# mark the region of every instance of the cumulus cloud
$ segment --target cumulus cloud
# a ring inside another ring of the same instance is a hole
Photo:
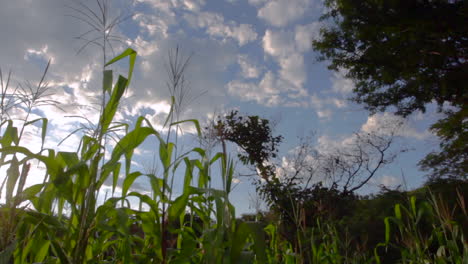
[[[346,107],[347,105],[346,101],[338,98],[332,97],[324,97],[314,93],[308,97],[310,98],[309,105],[311,108],[315,109],[317,116],[322,120],[326,121],[331,120],[333,113],[334,108],[337,109],[342,109]]]
[[[409,121],[401,117],[388,112],[383,113],[379,113],[369,116],[366,122],[362,125],[361,130],[367,133],[376,133],[384,135],[389,135],[392,133],[397,136],[416,139],[419,140],[423,140],[427,138],[431,135],[428,131],[419,131],[411,125]],[[400,127],[396,130],[395,129],[396,127]]]
[[[192,26],[200,28],[205,29],[206,33],[215,38],[219,38],[223,41],[226,41],[228,39],[233,39],[238,42],[239,46],[242,46],[257,39],[257,34],[252,26],[253,25],[243,24],[238,25],[235,21],[229,21],[225,23],[224,18],[221,14],[209,12],[201,12],[199,13],[187,14],[184,16],[188,23]]]
[[[266,53],[272,56],[280,57],[284,57],[291,53],[291,52],[295,52],[295,49],[293,37],[293,33],[289,31],[275,31],[267,29],[262,40],[263,44],[263,48]]]
[[[134,42],[136,51],[137,51],[140,56],[148,56],[158,51],[158,46],[155,41],[148,41],[144,40],[141,36],[137,36],[137,37]]]
[[[241,74],[243,78],[247,79],[258,78],[261,73],[261,69],[256,65],[245,55],[238,55],[238,59],[237,61],[241,69]]]
[[[243,101],[255,101],[256,103],[271,107],[277,106],[296,107],[302,107],[307,106],[308,102],[301,96],[307,93],[303,88],[299,89],[292,84],[285,80],[276,76],[272,71],[267,71],[259,82],[247,82],[236,80],[232,81],[227,84],[228,92],[232,95],[236,96]]]
[[[206,0],[136,0],[136,2],[142,3],[146,3],[150,5],[155,9],[168,14],[174,14],[174,9],[180,9],[192,11],[198,11],[206,4]]]
[[[262,90],[260,89],[258,84],[251,82],[244,82],[235,80],[227,83],[228,92],[232,95],[236,96],[245,101],[254,101],[258,103],[269,106],[277,106],[280,102],[279,92],[275,89],[271,89],[271,87],[263,87],[266,89]]]
[[[298,51],[303,52],[305,52],[311,50],[312,42],[312,41],[317,39],[319,37],[320,33],[321,23],[317,21],[309,24],[303,25],[297,25],[295,29],[295,33],[294,37],[296,46]]]
[[[258,17],[259,17],[267,22],[272,25],[279,27],[285,26],[299,19],[308,12],[311,6],[311,0],[275,0],[273,1],[267,1],[258,11]],[[261,4],[262,1],[251,1],[249,2],[255,5]]]
[[[167,38],[168,34],[168,30],[170,25],[175,23],[175,19],[172,14],[163,16],[161,16],[139,12],[136,12],[132,17],[133,20],[138,23],[140,33],[144,33],[149,35],[151,37]]]
[[[277,31],[267,30],[262,40],[264,52],[270,55],[278,62],[280,67],[279,74],[283,80],[290,83],[298,90],[300,90],[301,96],[306,96],[306,91],[302,88],[307,78],[306,75],[303,55],[297,51],[294,39],[294,32],[286,31]]]
[[[63,111],[53,107],[42,107],[38,112],[38,117],[49,117],[49,142],[55,146],[71,131],[80,127],[80,123],[91,128],[97,122],[101,92],[100,87],[100,72],[102,68],[102,56],[100,49],[92,46],[87,47],[77,56],[76,52],[83,45],[73,38],[89,30],[90,26],[65,15],[73,12],[57,0],[45,0],[40,3],[33,2],[25,9],[19,1],[5,3],[0,11],[0,29],[9,38],[1,40],[4,47],[0,52],[2,60],[2,69],[12,67],[14,83],[30,80],[33,82],[40,77],[48,58],[54,58],[46,78],[54,93],[50,99],[61,102]],[[152,8],[138,8],[131,19],[126,21],[136,28],[130,35],[136,34],[130,41],[124,32],[118,32],[139,54],[133,80],[122,102],[117,118],[121,121],[133,120],[137,116],[143,114],[159,128],[167,115],[170,96],[166,86],[168,78],[165,66],[167,62],[167,52],[178,43],[186,43],[190,50],[180,47],[187,54],[194,50],[191,63],[186,73],[187,84],[198,105],[187,105],[185,114],[180,118],[202,118],[212,110],[214,101],[219,108],[224,104],[226,92],[220,88],[225,84],[221,76],[228,66],[237,62],[236,46],[231,43],[224,43],[204,38],[189,38],[177,23],[176,15],[181,10],[192,13],[200,11],[206,1],[161,1],[134,1],[135,6],[143,4]],[[228,22],[229,37],[242,44],[249,42],[255,34],[248,25],[240,25]],[[68,150],[77,146],[78,137],[72,136],[60,146]],[[116,72],[126,74],[125,64],[111,65]],[[128,43],[116,44],[116,53]],[[11,22],[19,19],[23,22],[12,26]],[[251,76],[261,72],[250,71]],[[108,58],[112,55],[109,51]]]
[[[348,95],[352,92],[354,88],[354,84],[352,80],[345,77],[346,73],[346,70],[342,69],[341,68],[338,72],[334,72],[332,78],[331,77],[332,87],[332,91],[341,95]]]
[[[280,60],[280,75],[283,79],[288,81],[300,90],[299,96],[306,96],[307,94],[306,90],[301,89],[306,80],[306,76],[304,60],[303,56],[297,53],[289,54],[291,55]]]
[[[310,24],[296,26],[294,30],[275,30],[267,29],[262,39],[262,44],[264,52],[271,57],[277,62],[279,67],[278,74],[278,78],[284,83],[288,83],[287,87],[294,87],[289,90],[294,93],[289,95],[289,97],[301,97],[304,99],[309,96],[307,90],[303,88],[307,80],[306,67],[303,54],[309,50],[311,44],[311,40],[316,36],[319,29],[318,21]],[[321,113],[325,113],[323,110]]]

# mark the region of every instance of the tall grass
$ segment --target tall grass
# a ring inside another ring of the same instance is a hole
[[[131,80],[136,54],[133,50],[128,49],[105,65],[109,65],[125,58],[129,59],[129,70],[126,77],[120,75],[114,83],[111,70],[104,71],[103,89],[109,98],[103,108],[99,121],[99,128],[93,136],[83,134],[78,150],[74,152],[57,152],[52,149],[42,149],[35,153],[19,143],[18,128],[9,120],[5,121],[7,125],[1,139],[1,165],[9,167],[5,186],[6,192],[6,202],[2,207],[1,217],[8,220],[1,223],[2,240],[0,258],[2,263],[216,263],[250,263],[254,261],[264,263],[266,259],[264,234],[258,224],[235,221],[235,214],[226,191],[209,188],[211,165],[221,162],[223,178],[232,179],[232,164],[222,152],[208,158],[206,150],[196,148],[174,157],[176,145],[163,138],[145,117],[138,118],[133,129],[127,132],[117,143],[113,149],[109,160],[104,160],[103,137],[115,127],[113,120],[120,101]],[[163,170],[159,175],[134,171],[130,167],[134,150],[149,137],[155,137],[157,141],[158,158]],[[38,161],[46,167],[47,173],[43,183],[23,189],[31,161]],[[109,198],[102,204],[97,203],[99,193],[107,179],[111,179],[113,193],[116,189],[119,177],[124,177],[121,196]],[[169,178],[178,170],[183,170],[184,182],[182,194],[171,199],[168,194],[172,193]],[[130,191],[132,185],[139,177],[147,177],[153,193],[149,195]],[[136,199],[149,210],[135,209],[130,205],[129,199]],[[44,140],[48,120],[43,118],[43,136]],[[189,120],[196,128],[200,134],[199,121]]]
[[[463,224],[455,222],[453,214],[457,206],[461,209],[463,221],[468,221],[468,215],[466,210],[464,196],[457,190],[458,199],[457,204],[450,206],[439,196],[439,197],[432,193],[430,201],[417,201],[416,197],[411,197],[407,206],[400,204],[394,206],[395,215],[385,219],[385,226],[386,230],[385,243],[381,246],[397,248],[401,255],[401,263],[435,263],[439,264],[452,263],[468,263],[468,244],[465,236],[467,231],[463,229]]]

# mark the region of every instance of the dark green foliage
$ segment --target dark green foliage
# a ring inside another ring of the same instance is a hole
[[[416,190],[408,192],[383,188],[380,193],[370,196],[364,196],[346,195],[335,188],[327,188],[320,185],[316,185],[306,190],[288,187],[279,183],[273,184],[262,190],[271,192],[266,198],[271,204],[269,217],[261,220],[276,223],[279,240],[288,242],[296,253],[306,258],[312,257],[304,250],[328,242],[337,247],[331,250],[338,250],[340,256],[349,263],[362,263],[363,259],[369,261],[373,258],[371,252],[375,249],[379,256],[381,263],[396,263],[405,258],[423,256],[435,259],[437,251],[445,242],[435,239],[445,224],[450,222],[453,227],[458,226],[458,233],[452,233],[460,238],[460,233],[467,237],[468,223],[468,216],[466,212],[466,195],[468,191],[468,185],[467,181],[437,179]],[[395,206],[411,208],[414,199],[417,207],[427,203],[427,208],[420,211],[422,218],[408,218],[404,228],[414,228],[403,232],[411,233],[399,233],[398,229],[392,229],[388,246],[381,246],[387,236],[385,218],[395,215]],[[419,239],[426,244],[425,252],[405,251],[405,243],[415,243]],[[447,235],[451,236],[450,232],[446,230]],[[431,240],[423,240],[432,236]],[[457,251],[463,245],[458,245]],[[335,238],[330,240],[330,235]],[[352,262],[357,259],[361,261]]]
[[[468,74],[468,28],[466,24],[468,17],[468,2],[457,0],[416,1],[326,0],[327,13],[322,18],[326,22],[322,30],[322,38],[313,42],[314,48],[321,54],[319,59],[329,61],[329,68],[335,70],[346,69],[348,78],[355,80],[354,100],[365,105],[371,112],[383,111],[390,107],[396,110],[396,114],[406,116],[418,110],[425,112],[427,103],[436,102],[442,111],[447,103],[457,110],[446,111],[447,118],[436,123],[433,128],[442,139],[442,151],[428,156],[422,163],[423,168],[433,170],[432,175],[436,177],[466,177],[468,160],[466,155],[467,131],[466,124],[468,96],[466,78]]]
[[[468,28],[466,24],[468,5],[465,1],[384,1],[328,0],[324,3],[329,9],[324,18],[331,18],[337,24],[322,29],[323,38],[314,42],[314,48],[321,53],[323,59],[331,60],[330,69],[344,68],[349,70],[348,76],[356,80],[356,100],[365,103],[370,110],[383,110],[389,106],[396,106],[398,114],[407,115],[416,110],[425,110],[425,104],[435,100],[440,105],[446,102],[459,106],[466,103],[466,77],[468,73],[467,57],[468,49]]]
[[[278,149],[278,145],[282,140],[282,136],[273,137],[269,120],[261,118],[257,116],[242,116],[238,115],[238,111],[231,111],[229,114],[223,117],[219,117],[214,126],[217,135],[222,141],[226,140],[234,143],[245,151],[245,153],[239,153],[238,157],[243,164],[248,165],[254,165],[260,170],[261,178],[268,180],[274,173],[274,166],[264,164],[271,159],[276,157]]]
[[[431,127],[432,131],[443,140],[440,144],[441,152],[433,152],[426,156],[419,164],[423,170],[430,171],[431,178],[458,178],[468,180],[468,123],[466,119],[468,115],[468,107],[464,106],[464,108],[458,111],[447,111],[447,117],[438,121]]]

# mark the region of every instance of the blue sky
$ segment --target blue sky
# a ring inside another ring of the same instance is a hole
[[[275,124],[274,133],[284,137],[276,163],[286,168],[291,165],[291,154],[299,143],[299,138],[312,135],[311,143],[315,150],[324,152],[343,147],[352,140],[353,133],[377,131],[384,134],[401,120],[388,112],[371,116],[361,106],[346,100],[352,95],[353,83],[342,76],[346,71],[333,72],[326,70],[326,62],[316,62],[317,54],[311,50],[311,41],[320,36],[319,31],[322,24],[318,19],[324,11],[320,0],[142,0],[112,1],[110,16],[130,15],[114,32],[121,41],[112,42],[116,54],[129,46],[139,52],[134,78],[118,115],[119,120],[131,122],[143,114],[164,132],[162,125],[169,110],[169,93],[165,85],[167,78],[165,63],[169,51],[178,45],[183,56],[192,56],[186,73],[187,87],[195,100],[185,108],[182,118],[196,118],[203,122],[215,115],[236,109],[245,114],[256,115],[272,120]],[[65,112],[52,107],[42,107],[33,113],[38,117],[47,116],[50,120],[50,128],[46,146],[67,150],[75,150],[79,137],[74,135],[58,147],[58,143],[83,120],[71,116],[84,116],[95,121],[97,117],[96,105],[99,97],[99,73],[102,66],[102,52],[92,44],[77,55],[84,42],[75,38],[89,30],[89,25],[69,15],[77,15],[73,8],[82,8],[78,1],[41,0],[4,1],[0,10],[0,67],[5,71],[12,69],[15,84],[26,80],[37,81],[48,59],[53,60],[47,79],[52,92],[51,98],[61,102]],[[378,190],[378,185],[383,184],[392,187],[403,184],[402,174],[409,189],[419,186],[424,180],[424,173],[418,170],[416,163],[429,152],[437,149],[438,139],[426,129],[440,117],[431,105],[427,113],[417,113],[410,116],[396,133],[398,137],[393,152],[403,149],[409,150],[399,155],[393,163],[385,166],[361,192],[366,193]],[[247,178],[238,178],[231,199],[240,214],[253,210],[249,196],[255,197],[255,188]],[[148,141],[137,153],[134,168],[141,169],[151,163],[152,145]],[[186,128],[180,142],[188,147],[193,145],[193,129]],[[38,131],[29,131],[24,142],[31,146],[36,146]],[[94,0],[80,1],[91,8],[97,8]],[[40,181],[41,175],[30,178],[30,184]],[[13,114],[18,117],[25,113],[20,109]],[[125,68],[116,67],[117,71],[125,72]],[[136,188],[145,188],[143,181]]]

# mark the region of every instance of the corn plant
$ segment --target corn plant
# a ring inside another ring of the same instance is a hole
[[[266,248],[263,230],[258,223],[236,221],[233,207],[228,198],[233,172],[233,164],[222,152],[208,158],[206,151],[200,148],[195,148],[178,156],[173,154],[177,145],[164,139],[145,117],[138,118],[133,129],[125,134],[113,148],[110,159],[105,161],[103,139],[107,133],[115,128],[113,120],[121,98],[131,79],[136,55],[135,51],[128,49],[105,65],[109,65],[125,58],[129,58],[129,71],[127,77],[120,76],[114,84],[111,70],[104,71],[103,91],[107,93],[108,99],[101,113],[98,129],[94,135],[83,135],[78,150],[74,152],[57,152],[52,149],[45,149],[35,152],[18,144],[17,133],[13,123],[9,123],[2,140],[1,156],[4,165],[9,165],[7,180],[7,204],[4,215],[11,215],[22,202],[29,202],[30,206],[21,210],[21,218],[17,218],[17,227],[11,232],[12,236],[0,253],[0,261],[15,263],[228,263],[266,263]],[[164,172],[160,175],[132,171],[130,166],[134,150],[151,135],[158,140],[158,156]],[[12,194],[13,182],[22,177],[19,168],[27,171],[29,163],[34,160],[44,164],[47,172],[44,182],[24,189],[18,187],[16,195]],[[112,192],[116,190],[118,179],[123,175],[122,196],[109,198],[101,205],[97,204],[98,193],[108,177],[112,179]],[[168,176],[185,167],[183,193],[172,200],[168,194],[172,192]],[[211,174],[210,166],[217,162],[221,163],[221,177],[227,180],[224,191],[210,188]],[[130,191],[132,185],[139,177],[146,177],[151,185],[152,195]],[[138,199],[140,206],[139,210],[132,209],[130,199]],[[170,124],[175,125],[181,122],[192,122],[200,132],[198,121],[188,120]],[[142,210],[143,203],[148,210]],[[46,135],[44,127],[42,139]],[[47,119],[43,119],[43,123],[47,124]]]
[[[47,99],[49,93],[49,89],[45,78],[51,61],[49,61],[38,84],[34,85],[29,82],[23,84],[19,84],[16,88],[10,88],[11,72],[9,72],[5,82],[0,68],[0,98],[1,96],[0,107],[0,144],[1,148],[18,147],[21,143],[24,133],[38,123],[42,123],[41,139],[41,150],[43,147],[48,123],[46,118],[30,120],[30,117],[33,110],[40,106],[47,105],[57,105],[56,101]],[[15,235],[18,225],[22,217],[21,208],[25,208],[23,203],[25,199],[21,195],[25,187],[31,164],[28,160],[23,158],[15,153],[12,155],[6,155],[3,151],[0,155],[0,168],[8,166],[5,177],[1,183],[0,188],[0,198],[5,191],[5,204],[0,205],[0,252],[3,250],[10,253],[16,242]],[[10,113],[18,109],[21,114],[18,119]]]
[[[431,201],[423,201],[418,203],[415,197],[410,198],[408,207],[398,204],[394,207],[395,215],[385,219],[386,234],[385,241],[385,246],[390,246],[398,248],[401,254],[401,263],[468,263],[468,245],[464,236],[462,225],[454,221],[451,212],[453,212],[442,199],[432,195]],[[458,206],[462,208],[466,219],[466,210],[463,195],[458,192],[459,198]],[[399,232],[394,232],[393,240],[391,239],[392,227]]]

